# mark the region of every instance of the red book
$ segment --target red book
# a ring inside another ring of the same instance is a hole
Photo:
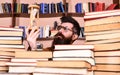
[[[105,9],[107,10],[111,10],[116,9],[114,8],[118,5],[116,4],[112,4]]]

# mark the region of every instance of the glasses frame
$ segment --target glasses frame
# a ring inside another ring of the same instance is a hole
[[[68,27],[63,27],[65,26],[58,25],[57,28],[58,32],[60,29],[64,29],[64,31],[68,32],[68,30],[74,33],[73,29],[69,29]]]

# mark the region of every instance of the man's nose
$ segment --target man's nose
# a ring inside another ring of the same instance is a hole
[[[64,29],[62,28],[57,32],[59,32],[63,33],[64,31]]]

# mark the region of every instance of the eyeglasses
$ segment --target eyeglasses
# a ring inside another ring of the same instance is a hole
[[[67,27],[61,26],[59,26],[61,25],[57,26],[57,30],[60,30],[61,28],[64,29],[65,32],[72,31],[73,33],[73,30],[72,30]]]

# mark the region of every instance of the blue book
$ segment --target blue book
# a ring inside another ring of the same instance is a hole
[[[44,11],[44,3],[40,3],[40,13],[42,14],[46,13]]]
[[[19,26],[19,28],[23,29],[23,36],[22,36],[24,40],[26,37],[26,32],[25,34],[26,30],[26,26]]]
[[[64,13],[65,11],[63,5],[63,3],[61,2],[59,3],[60,9],[60,11]]]
[[[82,3],[78,3],[75,5],[75,9],[76,13],[82,13]]]
[[[49,13],[49,8],[47,3],[40,3],[40,13],[42,14]]]
[[[56,10],[55,3],[51,3],[51,13],[56,13]]]
[[[49,12],[49,4],[45,3],[44,6],[44,14],[50,13]]]
[[[37,38],[43,38],[43,27],[39,27],[40,29],[39,37]]]

